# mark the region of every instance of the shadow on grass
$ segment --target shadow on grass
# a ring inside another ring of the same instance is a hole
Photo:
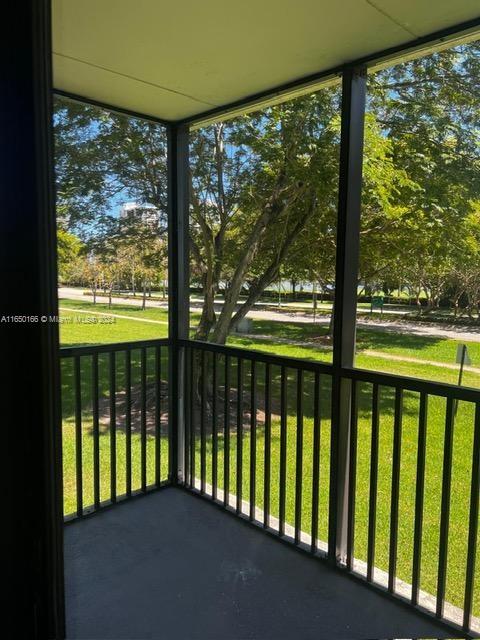
[[[74,419],[76,406],[75,389],[74,358],[64,357],[61,361],[61,384],[62,416],[64,420]],[[93,355],[80,356],[80,404],[83,414],[92,415],[93,385]],[[106,407],[109,403],[111,382],[110,375],[110,353],[99,353],[98,358],[98,388],[100,419],[106,412]],[[132,405],[134,409],[140,402],[142,381],[141,362],[141,352],[138,348],[130,351],[131,367],[131,375]],[[157,377],[155,348],[146,348],[145,375],[147,387],[147,399],[150,405],[155,397],[155,385]],[[125,397],[126,385],[126,350],[115,353],[115,391],[118,403]],[[168,365],[168,347],[160,347],[160,365],[161,393],[163,397],[166,393]]]
[[[393,330],[383,331],[372,329],[359,328],[357,331],[357,351],[370,350],[388,351],[405,350],[420,351],[434,347],[445,341],[444,338],[403,333],[397,333]]]

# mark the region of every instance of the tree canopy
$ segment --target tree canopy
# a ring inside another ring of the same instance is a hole
[[[340,86],[323,89],[282,104],[193,131],[190,143],[190,242],[192,279],[201,285],[204,306],[196,337],[222,342],[272,282],[281,277],[314,281],[332,291],[334,282],[340,127]],[[365,138],[359,283],[368,289],[408,287],[418,301],[421,291],[426,293],[431,308],[447,297],[455,307],[463,305],[478,312],[480,264],[480,44],[473,42],[390,67],[369,75]],[[165,252],[165,240],[155,244],[155,238],[162,238],[166,228],[166,137],[163,127],[58,98],[55,113],[59,222],[63,230],[77,234],[88,247],[112,246],[116,256],[129,251],[127,247],[142,246],[151,270],[163,269],[153,255]],[[116,202],[123,197],[156,207],[161,214],[155,236],[130,241],[113,213]],[[216,313],[214,304],[219,292],[225,298],[221,310]],[[123,249],[112,240],[122,236]]]

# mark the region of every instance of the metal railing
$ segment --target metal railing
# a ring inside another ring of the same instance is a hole
[[[417,395],[418,410],[415,420],[417,424],[416,443],[416,460],[414,476],[411,480],[414,487],[413,516],[413,542],[411,562],[411,585],[402,583],[398,592],[414,606],[420,605],[433,612],[437,618],[452,621],[466,630],[480,631],[478,618],[472,619],[472,610],[474,589],[480,590],[480,582],[475,580],[475,566],[477,546],[480,473],[480,398],[477,390],[360,370],[350,370],[343,373],[352,383],[352,398],[349,489],[349,534],[347,564],[348,569],[354,570],[355,483],[358,446],[358,390],[361,384],[371,384],[371,444],[368,525],[368,543],[366,581],[374,581],[376,534],[376,512],[378,484],[379,449],[379,425],[381,414],[379,407],[379,388],[391,390],[393,397],[393,443],[390,488],[390,502],[387,575],[382,582],[390,593],[395,593],[398,579],[397,564],[399,541],[399,504],[401,485],[401,456],[405,438],[402,431],[406,391]],[[436,421],[443,438],[440,443],[440,454],[431,451],[430,466],[438,466],[441,472],[437,485],[439,513],[437,554],[429,560],[436,565],[436,580],[432,595],[420,590],[424,540],[438,533],[424,527],[425,515],[427,446],[428,432],[434,420],[429,420],[429,406],[440,401],[444,407]],[[463,598],[458,597],[463,606],[454,606],[446,601],[447,571],[462,561],[462,557],[449,556],[449,544],[452,531],[464,538],[455,540],[457,549],[465,548],[464,565]],[[458,465],[459,455],[465,463],[465,472],[458,476],[457,486],[468,486],[468,526],[460,532],[458,519],[453,523],[451,519],[452,489],[452,474]],[[470,422],[470,448],[459,450],[455,462],[453,457],[455,428],[460,402],[463,414]]]
[[[240,515],[248,514],[248,520],[255,521],[259,512],[257,494],[261,494],[262,525],[266,528],[275,528],[282,537],[290,529],[295,541],[299,544],[302,530],[303,460],[303,389],[305,371],[311,374],[315,397],[314,436],[312,455],[311,491],[313,496],[312,526],[315,533],[319,494],[320,430],[321,421],[320,404],[320,391],[322,380],[331,378],[330,365],[279,357],[256,352],[202,343],[185,348],[187,376],[185,396],[188,400],[186,407],[185,452],[184,464],[186,485],[202,494],[209,493],[212,499],[220,502]],[[296,377],[295,441],[296,445],[295,478],[287,478],[287,440],[292,434],[292,429],[288,422],[287,402],[293,371]],[[278,471],[278,498],[275,513],[271,509],[271,488],[274,481],[271,455],[272,433],[272,403],[276,404],[275,415],[279,414],[278,435],[279,444]],[[294,528],[287,527],[287,480],[295,484]],[[262,426],[265,444],[262,457],[257,455],[257,438],[259,427],[257,416],[260,406],[263,414]],[[219,437],[222,441],[222,459],[219,465]],[[316,551],[317,535],[312,535],[312,548]],[[207,447],[212,451],[208,462]],[[243,446],[248,439],[248,452]],[[209,468],[209,477],[207,482],[207,461]],[[275,383],[277,394],[272,388]]]
[[[167,483],[169,476],[170,431],[168,427],[168,340],[150,340],[144,341],[65,348],[61,349],[64,486],[64,512],[66,521],[87,515],[122,500],[146,493]]]
[[[336,424],[332,398],[333,365],[185,340],[185,422],[184,483],[187,488],[312,555],[323,557],[378,588],[466,631],[480,631],[479,620],[472,615],[475,592],[479,598],[480,580],[475,576],[480,472],[480,393],[472,389],[355,369],[341,370],[342,383],[350,384],[351,403],[348,448],[346,548],[342,558],[331,533],[337,530],[338,513],[329,499],[338,478],[332,471]],[[452,478],[455,473],[455,487],[461,487],[468,525],[461,522],[458,508],[452,521]],[[448,572],[464,574],[447,588]],[[437,512],[438,522],[433,523],[429,510]],[[456,427],[462,437],[454,442]],[[462,594],[456,593],[460,582]]]
[[[469,633],[479,633],[480,581],[475,572],[478,535],[480,473],[480,391],[358,369],[341,369],[339,383],[349,385],[348,437],[343,452],[338,450],[339,412],[334,410],[333,393],[338,374],[333,365],[193,341],[179,341],[175,351],[182,363],[179,442],[168,420],[168,360],[172,347],[168,339],[62,349],[63,459],[66,520],[81,517],[118,502],[176,482],[174,450],[179,455],[179,481],[184,487],[314,557],[321,557],[372,585]],[[338,484],[343,482],[347,506],[343,513],[337,506]],[[345,543],[339,554],[337,535],[341,518],[345,518]],[[347,455],[346,474],[336,473],[340,455]]]

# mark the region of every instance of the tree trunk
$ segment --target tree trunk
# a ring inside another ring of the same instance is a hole
[[[315,206],[313,200],[311,205],[297,223],[280,248],[276,256],[255,283],[250,286],[249,292],[247,298],[240,307],[229,320],[226,330],[225,339],[227,334],[234,330],[239,321],[244,318],[261,296],[267,287],[278,278],[280,267],[284,260],[293,241],[315,211]]]
[[[216,318],[214,306],[215,296],[217,289],[217,285],[214,280],[213,269],[207,268],[203,275],[203,304],[201,317],[195,333],[195,337],[197,340],[206,341],[208,338],[210,333],[216,322]]]
[[[143,288],[142,305],[142,310],[145,310],[146,308],[146,301],[147,287],[145,281],[143,284]]]
[[[230,285],[225,292],[225,301],[219,317],[215,325],[212,336],[212,341],[224,345],[229,332],[232,327],[232,319],[245,279],[246,274],[260,246],[264,235],[269,225],[274,224],[285,211],[300,197],[300,193],[296,193],[289,201],[285,192],[286,182],[285,175],[280,175],[278,181],[277,186],[274,193],[250,231],[243,246],[243,250],[232,278]]]
[[[94,280],[92,286],[93,304],[96,304],[97,285],[97,282],[98,281]]]
[[[415,300],[418,312],[418,315],[421,315],[421,304],[420,297],[421,289],[419,286],[416,291],[416,296]]]
[[[265,288],[279,276],[279,269],[290,245],[316,210],[316,194],[305,190],[305,185],[301,184],[293,188],[287,176],[287,159],[284,168],[280,170],[275,186],[268,201],[264,203],[261,213],[251,228],[240,248],[237,265],[229,283],[225,286],[224,303],[219,316],[215,317],[213,306],[214,295],[218,288],[222,273],[223,238],[228,222],[228,218],[225,213],[226,208],[221,196],[219,208],[222,223],[221,230],[215,237],[208,221],[202,213],[202,208],[195,195],[195,189],[191,189],[195,219],[199,226],[202,235],[203,249],[202,254],[194,245],[193,250],[197,262],[203,271],[203,277],[208,279],[204,284],[204,310],[195,336],[224,345],[228,335],[258,300]],[[272,225],[277,224],[288,210],[299,201],[304,202],[308,199],[307,205],[295,224],[287,229],[272,263],[249,289],[247,299],[237,308],[239,298],[246,281],[248,272],[257,253],[261,247],[266,230]],[[218,158],[224,157],[218,152]]]
[[[334,325],[334,323],[335,303],[333,301],[332,310],[330,316],[327,334],[327,336],[333,339]]]

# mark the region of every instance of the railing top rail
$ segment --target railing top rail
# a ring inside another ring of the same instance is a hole
[[[468,387],[461,387],[446,383],[424,380],[416,378],[355,368],[342,368],[342,377],[362,382],[373,383],[384,386],[422,393],[471,402],[480,402],[480,389]]]
[[[473,402],[480,402],[480,389],[469,387],[459,387],[455,385],[416,378],[356,368],[342,368],[341,373],[342,377],[361,382],[374,383],[384,386],[464,401]],[[278,355],[255,350],[193,340],[179,340],[180,346],[204,350],[247,360],[261,362],[294,369],[333,375],[334,369],[332,364],[316,361]],[[170,346],[171,340],[167,338],[156,339],[65,347],[60,348],[60,354],[62,358],[75,356],[92,355],[96,353],[109,353],[115,351],[129,351],[137,349],[159,346]]]
[[[181,340],[179,345],[186,347],[214,352],[233,357],[276,365],[294,369],[323,373],[330,375],[334,372],[332,364],[297,358],[276,355],[260,351],[246,349],[239,347],[234,347],[207,342],[192,340]]]
[[[60,357],[67,357],[87,355],[92,355],[96,353],[109,353],[115,351],[130,351],[135,349],[159,346],[169,346],[172,342],[167,338],[161,338],[157,339],[132,341],[128,341],[117,343],[111,343],[95,344],[80,346],[60,347]]]
[[[384,386],[449,398],[471,402],[480,402],[480,389],[468,387],[460,387],[446,383],[424,380],[417,378],[355,368],[341,368],[342,377],[362,382],[373,383]],[[262,362],[285,367],[333,375],[334,368],[332,364],[277,355],[243,348],[192,340],[180,340],[181,346],[214,352],[233,357]]]

